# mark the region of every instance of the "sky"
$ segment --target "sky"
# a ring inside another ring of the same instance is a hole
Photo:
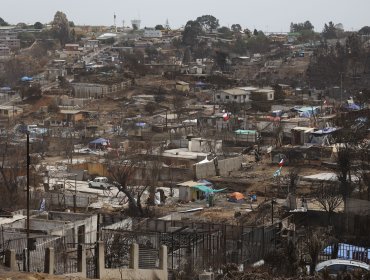
[[[219,19],[221,26],[230,26],[236,23],[240,24],[243,28],[256,29],[269,32],[287,32],[291,22],[303,22],[309,19],[317,31],[322,31],[324,24],[330,21],[343,24],[345,30],[357,30],[366,25],[370,25],[370,18],[368,14],[370,7],[370,0],[305,0],[228,0],[222,1],[216,0],[81,0],[0,0],[0,16],[9,23],[14,24],[21,22],[32,24],[37,21],[44,23],[52,21],[56,11],[62,11],[67,15],[68,19],[78,25],[113,25],[115,13],[117,25],[122,26],[122,21],[125,20],[125,26],[129,26],[132,19],[141,19],[141,27],[153,27],[158,24],[164,25],[167,18],[172,29],[178,28],[186,24],[187,20],[193,20],[202,15],[212,15]]]

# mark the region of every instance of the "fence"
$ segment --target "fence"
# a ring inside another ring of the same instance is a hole
[[[158,268],[158,251],[161,245],[165,245],[168,249],[168,268],[172,271],[184,271],[203,270],[211,268],[218,269],[226,263],[249,264],[254,262],[262,258],[269,252],[275,248],[278,229],[275,225],[268,227],[243,227],[239,226],[179,221],[152,220],[148,219],[133,231],[121,230],[102,230],[102,238],[105,244],[106,268],[128,267],[129,261],[129,249],[131,244],[135,243],[139,244],[140,252],[140,266],[143,268]]]

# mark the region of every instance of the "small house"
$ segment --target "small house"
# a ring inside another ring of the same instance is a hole
[[[183,92],[188,92],[190,91],[190,87],[189,83],[181,81],[177,81],[176,84],[176,90]]]

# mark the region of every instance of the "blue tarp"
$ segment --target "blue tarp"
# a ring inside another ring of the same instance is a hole
[[[207,86],[207,84],[203,82],[199,81],[200,82],[196,82],[195,86],[196,84],[196,87],[203,87]]]
[[[99,138],[97,139],[92,141],[88,144],[100,145],[99,144],[103,145],[105,142],[106,144],[110,141],[108,140],[103,138]]]
[[[345,108],[349,110],[359,110],[362,108],[358,105],[353,103],[352,104],[348,104]]]
[[[222,189],[216,190],[204,185],[197,185],[192,187],[193,188],[195,188],[207,194],[211,194],[219,192],[226,190],[226,188]]]
[[[25,76],[21,78],[21,80],[22,82],[33,81],[33,78],[31,77]]]
[[[305,107],[301,107],[297,108],[298,107],[293,108],[293,112],[294,111],[298,112],[300,117],[304,117],[309,118],[319,113],[320,108],[316,106],[309,106]]]

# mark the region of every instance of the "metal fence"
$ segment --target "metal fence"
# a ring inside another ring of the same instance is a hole
[[[191,223],[187,226],[177,227],[164,226],[167,230],[164,232],[158,232],[138,230],[134,231],[120,230],[102,230],[102,238],[105,244],[105,252],[106,268],[128,267],[129,263],[129,252],[131,244],[135,242],[139,245],[140,262],[138,267],[145,268],[157,268],[159,260],[158,253],[161,245],[166,245],[168,250],[168,268],[172,271],[187,271],[202,270],[212,268],[215,270],[219,269],[226,263],[249,264],[264,257],[269,252],[275,248],[276,243],[275,238],[278,230],[275,226],[265,227],[246,228],[236,226],[232,227],[224,225]]]

